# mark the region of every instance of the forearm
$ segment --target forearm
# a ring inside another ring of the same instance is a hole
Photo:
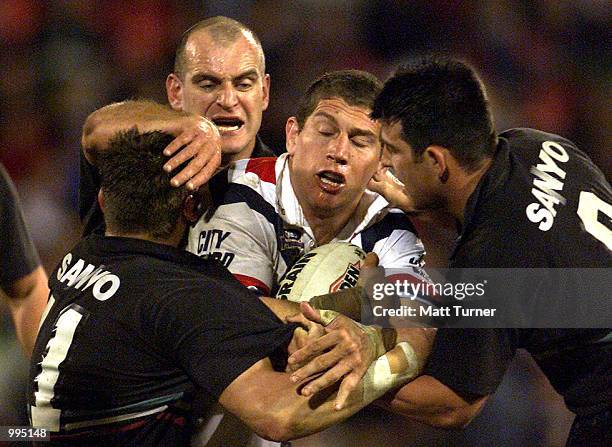
[[[266,358],[260,361],[244,372],[225,389],[218,401],[227,410],[234,414],[259,435],[267,439],[278,441],[297,438],[323,429],[353,414],[360,407],[352,405],[340,411],[334,409],[333,396],[327,396],[320,393],[311,397],[305,397],[299,392],[303,385],[291,382],[289,373],[277,372],[273,370],[270,360]]]
[[[218,400],[228,411],[233,413],[258,434],[266,438],[279,441],[302,437],[324,429],[347,418],[368,404],[388,390],[380,389],[378,393],[366,392],[368,375],[351,391],[342,409],[337,409],[335,403],[338,387],[330,387],[310,396],[305,396],[300,393],[306,382],[295,383],[290,380],[291,374],[273,371],[271,361],[267,358],[260,361],[244,372],[226,388]],[[404,353],[397,348],[384,355],[389,365],[397,365]],[[411,379],[406,377],[402,384]]]
[[[396,328],[397,338],[397,343],[406,342],[410,344],[414,350],[417,360],[419,363],[418,369],[420,374],[431,351],[437,328]]]
[[[424,375],[417,378],[413,381],[379,399],[376,403],[385,408],[406,417],[437,427],[457,429],[465,427],[480,411],[487,400],[487,396],[481,397],[476,395],[473,399],[467,400],[431,376]]]
[[[299,303],[296,302],[269,297],[262,297],[258,298],[278,317],[281,321],[286,322],[286,318],[290,316],[298,314],[300,312],[300,308]]]
[[[176,111],[167,106],[149,100],[135,100],[110,104],[95,111],[89,115],[83,127],[82,144],[85,155],[90,163],[95,164],[96,151],[107,149],[109,140],[119,131],[124,131],[134,127],[138,127],[139,133],[157,130],[161,130],[177,136],[181,129],[181,119],[190,116],[184,112]]]
[[[291,395],[291,399],[287,399],[288,406],[284,409],[289,419],[286,424],[289,428],[288,439],[305,436],[324,429],[347,418],[372,402],[393,388],[400,386],[413,378],[413,373],[402,375],[397,373],[407,370],[405,354],[402,349],[398,346],[374,362],[370,367],[363,378],[357,386],[349,395],[342,408],[338,410],[336,406],[337,387],[331,387],[314,395],[307,400],[302,396]],[[393,377],[389,375],[381,379],[381,364],[387,364]]]
[[[6,290],[0,290],[0,295],[9,307],[14,324],[17,338],[27,356],[31,355],[37,336],[40,320],[47,302],[49,290],[47,284],[47,278],[43,268],[39,266],[36,270],[15,282],[11,287]]]

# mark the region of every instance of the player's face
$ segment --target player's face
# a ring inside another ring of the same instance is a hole
[[[351,106],[341,99],[322,99],[299,131],[295,118],[290,118],[287,124],[287,148],[291,157],[290,163],[291,182],[302,207],[321,216],[347,209],[355,210],[369,181],[379,166],[381,147],[378,139],[379,125],[368,117],[371,110],[360,107]]]
[[[258,46],[251,38],[243,35],[234,42],[226,44],[215,43],[212,37],[205,30],[192,34],[185,47],[185,72],[182,80],[174,75],[170,75],[167,82],[168,97],[173,108],[202,115],[213,121],[219,129],[222,139],[222,153],[231,155],[231,160],[249,157],[253,149],[262,119],[262,112],[268,107],[270,78],[262,72],[261,60]]]
[[[383,151],[383,164],[392,167],[394,175],[404,184],[404,192],[413,200],[415,208],[419,210],[439,209],[440,199],[437,193],[438,177],[422,159],[417,159],[410,144],[404,141],[401,134],[401,122],[397,121],[392,124],[382,122],[381,131],[381,139]]]

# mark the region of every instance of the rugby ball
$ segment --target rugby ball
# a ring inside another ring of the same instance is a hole
[[[315,296],[321,295],[356,286],[362,264],[366,254],[360,247],[346,242],[333,242],[316,248],[300,257],[286,272],[279,282],[279,287],[275,297],[292,301],[306,301]]]

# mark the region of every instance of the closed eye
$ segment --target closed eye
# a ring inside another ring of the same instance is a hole
[[[372,145],[373,142],[370,139],[366,138],[352,138],[351,140],[354,145],[360,148],[364,148]]]
[[[198,84],[198,87],[203,90],[209,92],[213,91],[216,88],[216,84],[208,82],[204,83],[202,83]]]
[[[244,80],[237,84],[237,86],[236,86],[238,90],[243,91],[249,90],[253,85],[253,82],[248,80]]]

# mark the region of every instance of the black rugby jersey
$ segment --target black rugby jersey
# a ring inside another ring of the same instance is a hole
[[[500,134],[499,145],[492,164],[469,199],[465,211],[465,219],[460,238],[451,257],[450,268],[515,268],[594,267],[607,268],[612,266],[612,191],[605,177],[592,161],[571,142],[559,136],[530,129],[513,129]],[[439,329],[425,372],[459,392],[481,395],[491,394],[499,383],[517,348],[525,348],[532,354],[553,385],[564,397],[569,408],[578,413],[608,406],[612,401],[612,353],[608,329]],[[560,296],[560,299],[580,299],[575,296]]]
[[[191,429],[189,405],[194,392],[205,393],[211,402],[239,375],[259,360],[268,356],[278,356],[292,335],[293,325],[283,325],[265,305],[257,300],[218,263],[204,260],[176,248],[136,239],[92,235],[82,241],[65,256],[50,278],[50,309],[42,325],[33,354],[30,375],[29,410],[32,426],[50,429],[57,444],[94,445],[187,445]]]

